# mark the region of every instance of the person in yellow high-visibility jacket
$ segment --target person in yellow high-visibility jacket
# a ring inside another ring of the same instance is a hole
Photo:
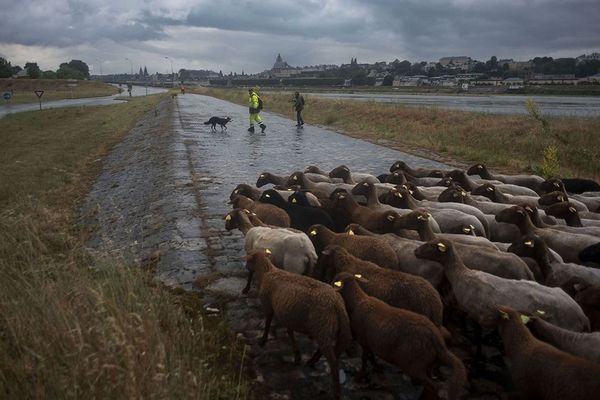
[[[261,132],[265,132],[266,126],[263,122],[259,114],[261,110],[262,103],[259,99],[258,95],[254,89],[249,89],[249,120],[250,126],[248,132],[254,133],[254,122],[258,123],[261,129]]]

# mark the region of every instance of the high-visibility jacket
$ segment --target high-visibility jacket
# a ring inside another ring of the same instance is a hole
[[[259,112],[258,108],[259,104],[258,96],[254,91],[250,94],[249,101],[249,110],[251,114],[254,114]]]

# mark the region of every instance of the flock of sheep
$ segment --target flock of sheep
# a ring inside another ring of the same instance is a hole
[[[296,332],[308,335],[319,348],[307,363],[313,366],[323,356],[330,366],[333,398],[340,399],[339,357],[360,345],[363,365],[357,379],[365,378],[370,364],[377,372],[381,370],[380,360],[390,363],[423,387],[422,399],[458,399],[467,393],[469,383],[464,363],[451,350],[455,334],[447,323],[450,316],[477,326],[473,358],[481,357],[481,331],[499,331],[514,386],[514,399],[600,399],[600,240],[600,186],[591,180],[547,180],[535,175],[493,175],[480,163],[466,171],[413,169],[400,160],[391,166],[390,173],[378,176],[352,172],[344,165],[326,173],[315,166],[282,177],[265,171],[254,186],[239,184],[230,195],[234,209],[225,216],[226,229],[238,229],[245,235],[246,265],[249,275],[244,295],[250,291],[253,279],[265,313],[265,330],[259,345],[265,345],[273,318],[287,330],[297,364],[302,359],[294,338]],[[269,184],[274,186],[264,191],[257,189]]]

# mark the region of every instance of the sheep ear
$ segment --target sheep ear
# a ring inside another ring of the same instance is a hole
[[[553,182],[553,185],[558,188],[560,188],[560,184],[557,182]]]
[[[509,314],[501,310],[498,310],[500,313],[502,319],[509,320],[510,318]]]
[[[365,182],[361,185],[367,187],[370,185],[366,182]]]
[[[523,243],[523,244],[528,247],[533,248],[535,246],[533,240],[528,240]]]
[[[400,192],[396,192],[395,195],[395,196],[399,198],[403,198],[403,196]]]
[[[362,277],[362,275],[360,274],[355,274],[354,276],[359,279],[363,278]]]
[[[292,198],[291,203],[297,203],[297,202],[296,198]]]
[[[546,313],[542,310],[536,310],[536,313],[541,316],[544,316]]]
[[[463,227],[463,229],[462,229],[464,233],[469,233],[471,232],[471,228],[469,227]]]
[[[334,284],[334,286],[338,288],[342,288],[343,286],[343,285],[342,281],[335,281]]]
[[[568,209],[571,213],[575,213],[577,212],[576,208],[575,208],[571,206],[571,207],[568,208]]]
[[[560,195],[557,197],[558,200],[562,202],[562,201],[566,201],[565,200],[564,196]]]
[[[266,175],[262,174],[258,177],[260,178],[264,178],[265,176]]]
[[[347,195],[342,194],[338,195],[338,197],[339,199],[343,199],[347,197],[345,196]]]
[[[479,165],[481,164],[477,165],[478,170],[479,169],[483,169],[483,165]]]
[[[227,214],[225,217],[225,221],[230,221],[232,218],[230,214]]]
[[[524,207],[526,211],[531,212],[533,212],[533,209],[529,206],[525,206],[527,207]]]
[[[350,228],[347,232],[349,236],[351,236],[355,235],[354,231],[351,229]]]
[[[266,199],[267,198],[270,198],[270,194],[265,194]]]
[[[272,255],[272,251],[270,249],[266,248],[264,251],[267,256],[271,256]]]
[[[393,215],[388,215],[387,218],[389,221],[393,221],[395,220],[395,216]]]
[[[427,221],[429,218],[428,216],[424,215],[420,215],[416,218],[419,220],[423,221]]]
[[[516,213],[523,215],[524,215],[524,214],[523,210],[519,209],[515,211],[518,212]]]
[[[487,186],[486,191],[491,192],[495,191],[494,190],[492,187],[488,187]]]
[[[310,231],[310,236],[315,236],[317,235],[317,231],[318,230],[314,229]]]
[[[460,192],[463,197],[466,197],[467,196],[467,192],[463,191]]]
[[[438,242],[437,245],[438,250],[443,253],[447,251],[447,248],[445,244],[441,242]]]
[[[409,190],[409,192],[411,195],[415,192],[413,190]]]
[[[531,319],[530,317],[525,315],[521,315],[520,317],[523,324],[527,324]]]
[[[292,180],[297,181],[298,179],[298,178],[295,174],[292,179]]]
[[[404,184],[403,185],[402,183],[401,188],[407,189],[408,191],[408,186]]]

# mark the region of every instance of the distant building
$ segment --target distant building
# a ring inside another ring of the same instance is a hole
[[[595,52],[588,55],[585,54],[580,56],[576,58],[576,61],[578,64],[582,62],[595,60],[600,61],[600,53],[596,52]]]
[[[272,71],[276,71],[286,69],[292,68],[288,63],[283,60],[280,54],[278,54],[275,62],[272,68]]]
[[[452,56],[450,57],[444,57],[439,59],[439,63],[444,67],[455,66],[462,66],[470,64],[473,60],[469,57],[465,56]]]

